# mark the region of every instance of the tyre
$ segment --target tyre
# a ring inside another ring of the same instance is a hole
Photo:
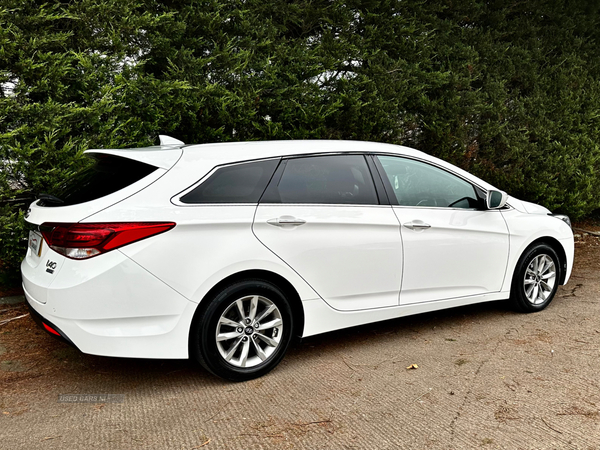
[[[553,248],[545,244],[540,243],[528,248],[521,257],[514,272],[510,297],[513,307],[518,311],[527,313],[540,311],[547,307],[554,297],[558,287],[560,271],[560,260]]]
[[[223,378],[234,381],[244,381],[259,377],[269,372],[281,361],[290,343],[294,326],[291,307],[283,291],[275,285],[263,280],[243,280],[230,285],[212,298],[204,309],[200,311],[193,323],[190,338],[190,352],[201,365],[214,374]]]

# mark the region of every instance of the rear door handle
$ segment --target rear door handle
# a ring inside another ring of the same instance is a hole
[[[302,225],[306,223],[306,221],[302,219],[296,218],[292,216],[282,216],[280,217],[267,220],[267,223],[274,226],[283,226],[288,225],[297,226]]]
[[[432,226],[419,220],[413,220],[415,221],[404,223],[403,226],[405,227],[414,230],[422,230],[430,228]]]

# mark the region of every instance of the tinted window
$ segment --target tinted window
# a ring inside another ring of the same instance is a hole
[[[206,203],[257,203],[261,196],[278,164],[279,160],[268,160],[240,164],[219,168],[206,180],[193,190],[181,197],[181,202],[189,204]]]
[[[96,160],[94,164],[80,171],[63,184],[58,187],[50,193],[63,202],[39,200],[38,205],[47,207],[66,206],[78,204],[98,199],[118,191],[140,180],[156,170],[157,168],[151,165],[125,158],[112,155],[98,155],[91,156]]]
[[[361,155],[335,155],[333,156],[324,156],[289,159],[286,164],[282,175],[277,185],[272,184],[262,201],[269,203],[300,203],[323,204],[378,204],[377,196],[365,158]]]
[[[378,156],[392,189],[394,195],[399,205],[407,206],[470,208],[476,208],[481,204],[474,188],[471,184],[452,174],[434,166],[421,162],[399,157]]]

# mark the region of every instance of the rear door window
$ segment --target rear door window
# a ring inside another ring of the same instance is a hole
[[[50,192],[55,198],[38,200],[38,205],[47,207],[70,206],[95,200],[116,192],[140,180],[155,171],[157,167],[144,163],[126,158],[113,155],[97,154],[90,157],[95,159],[94,163],[80,171],[55,189]]]
[[[372,177],[364,156],[360,155],[325,155],[327,156],[301,157],[287,160],[281,178],[276,182],[271,183],[260,203],[291,203],[314,204],[379,204]]]

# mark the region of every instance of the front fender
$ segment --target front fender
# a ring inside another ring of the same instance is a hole
[[[509,258],[502,290],[504,292],[510,292],[514,272],[519,259],[525,250],[536,241],[548,240],[561,246],[565,257],[565,273],[563,284],[566,284],[572,271],[574,254],[574,240],[571,228],[563,221],[546,214],[529,214],[513,209],[501,212],[506,221],[509,232],[510,242]]]

